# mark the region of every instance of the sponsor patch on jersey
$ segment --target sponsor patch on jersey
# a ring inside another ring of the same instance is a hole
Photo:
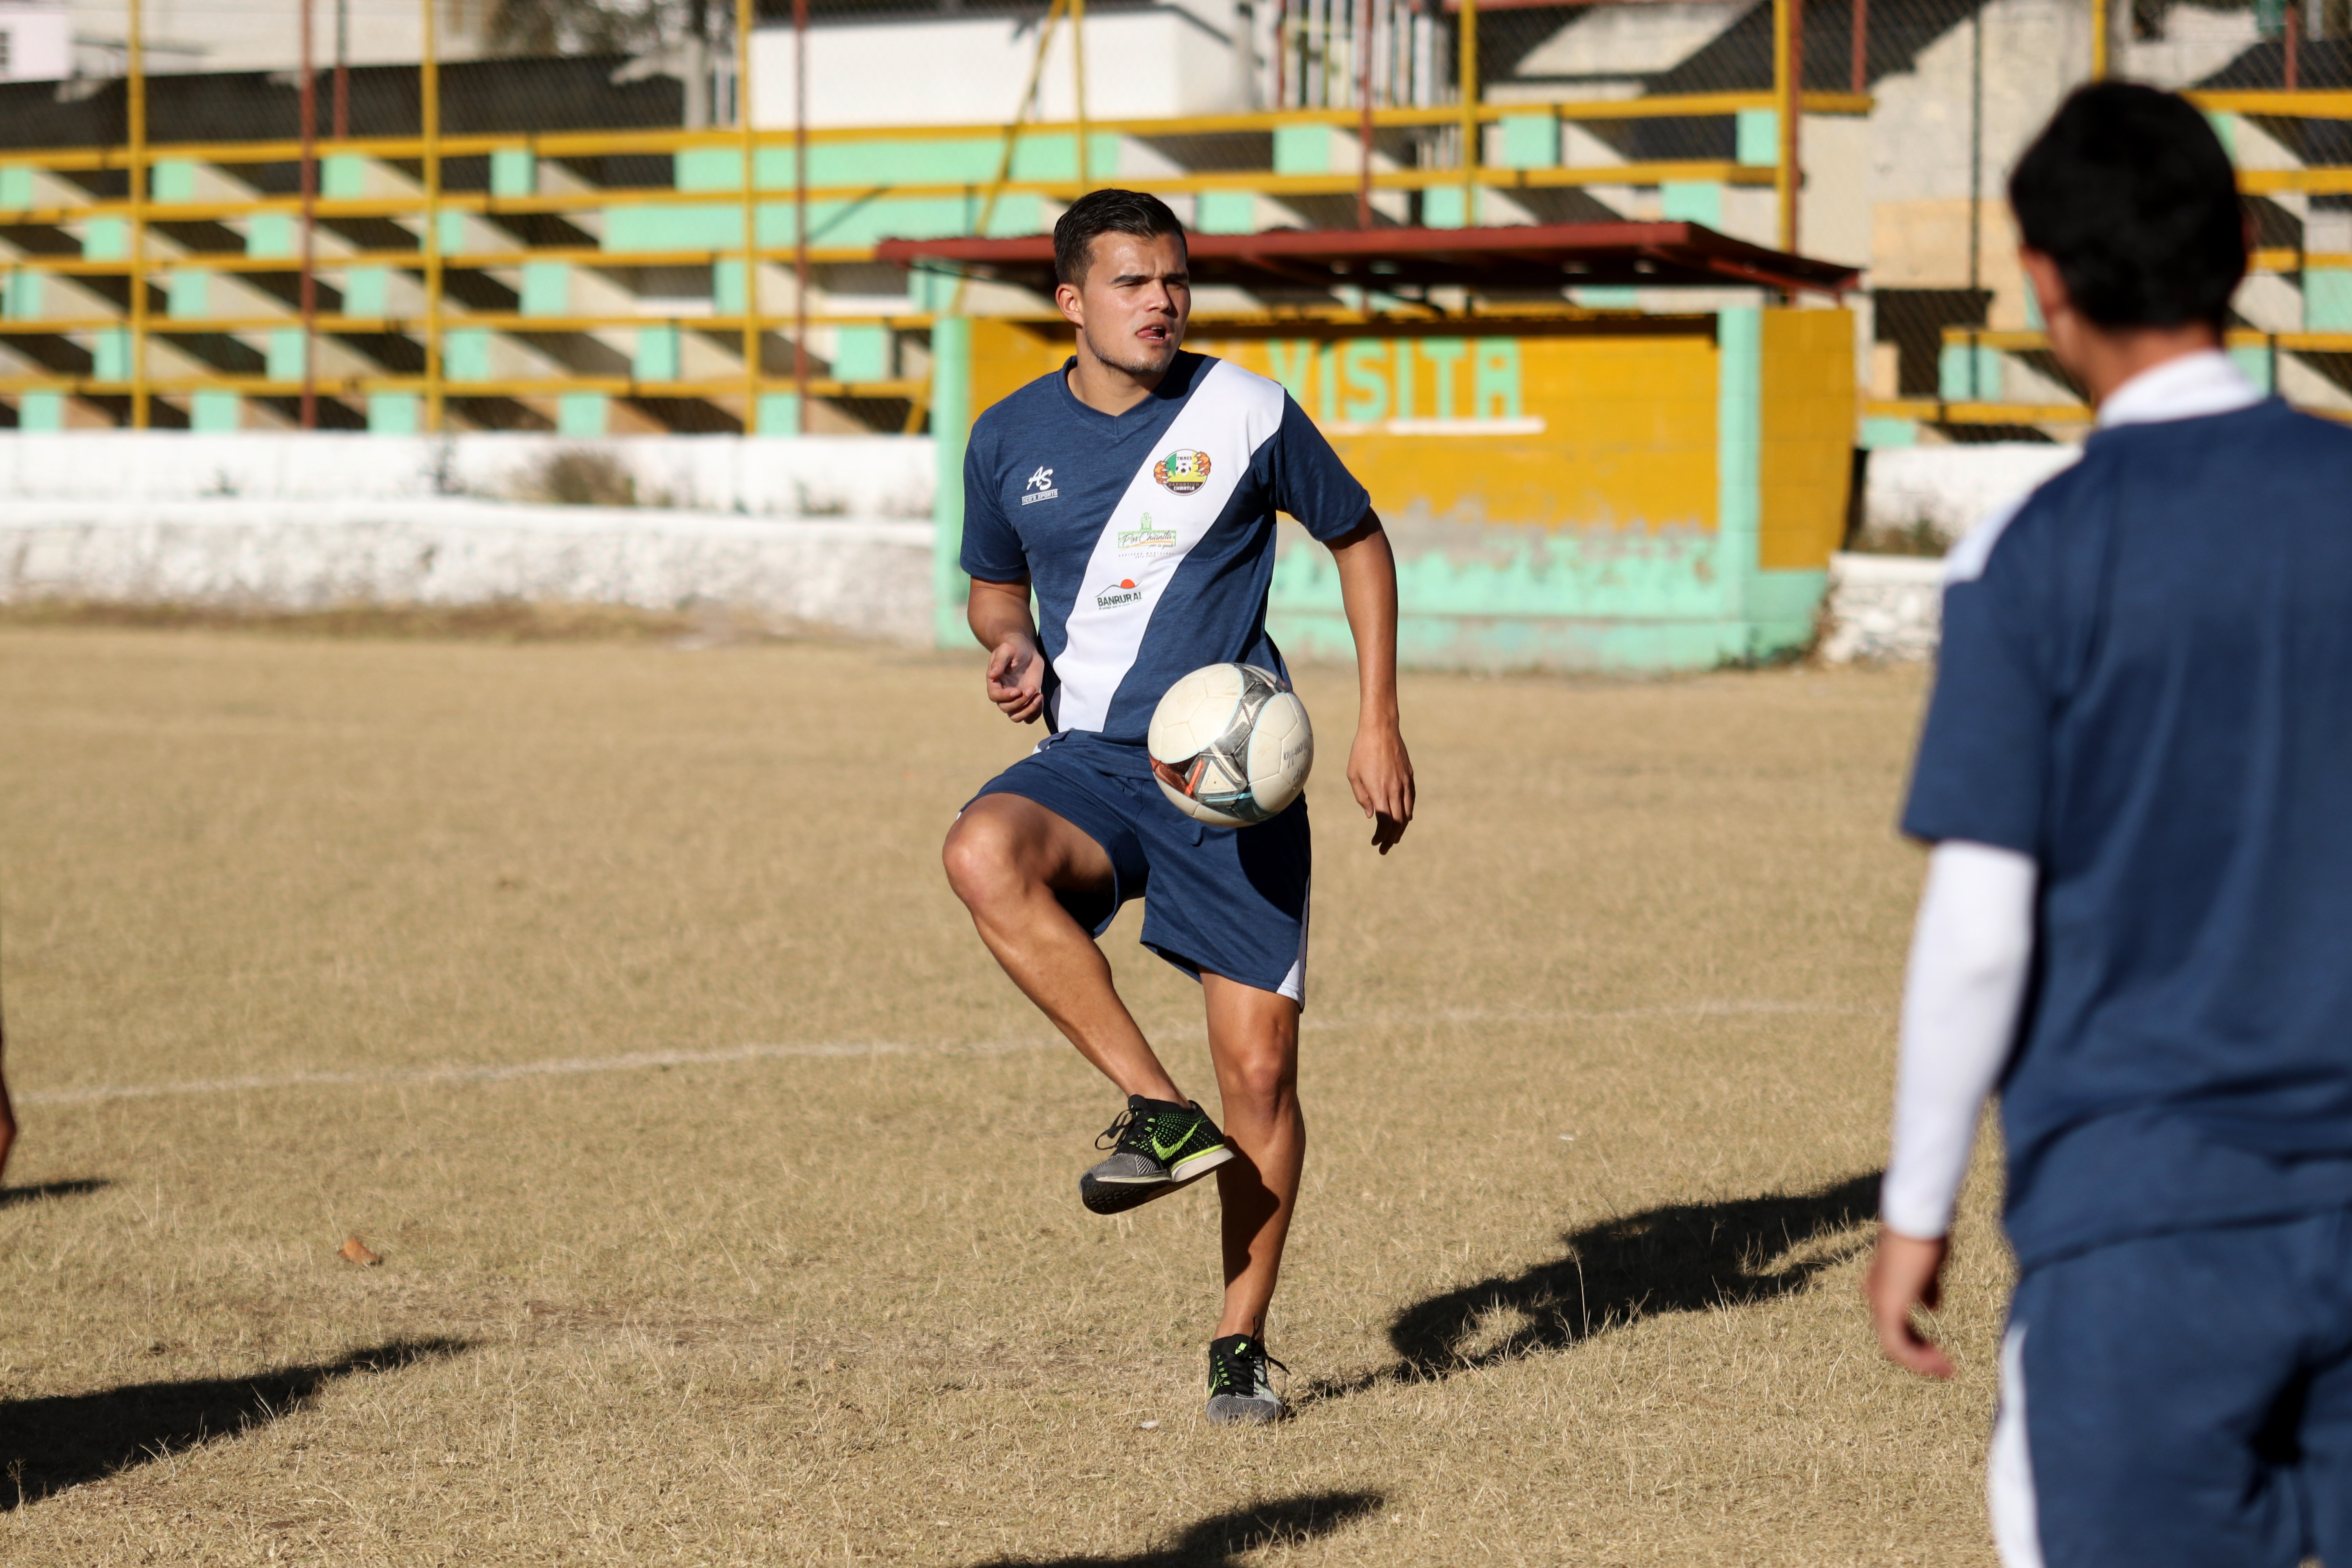
[[[1097,594],[1096,602],[1099,608],[1110,609],[1139,602],[1144,597],[1144,591],[1131,579],[1123,579],[1118,583],[1106,586]]]
[[[1156,526],[1150,513],[1142,513],[1137,527],[1118,531],[1116,535],[1117,549],[1121,555],[1135,554],[1153,555],[1178,548],[1179,537],[1176,530]]]
[[[1176,494],[1186,495],[1198,490],[1204,485],[1211,472],[1211,461],[1206,452],[1190,448],[1173,449],[1156,463],[1152,471],[1156,481]]]
[[[1059,492],[1054,482],[1054,468],[1041,466],[1028,477],[1021,500],[1024,506],[1034,503],[1055,499]]]

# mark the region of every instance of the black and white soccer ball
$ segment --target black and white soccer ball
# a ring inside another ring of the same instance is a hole
[[[1313,762],[1313,734],[1305,707],[1276,676],[1258,667],[1231,663],[1204,667],[1180,679],[1159,701],[1148,732],[1147,746],[1158,784],[1173,805],[1199,821],[1221,826],[1242,826],[1265,821],[1286,808],[1302,791]]]

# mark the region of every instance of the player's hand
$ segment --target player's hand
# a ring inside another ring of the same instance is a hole
[[[1934,1310],[1941,1304],[1940,1275],[1948,1253],[1948,1238],[1924,1239],[1905,1236],[1882,1226],[1864,1288],[1881,1350],[1890,1360],[1917,1374],[1945,1380],[1954,1375],[1954,1364],[1938,1346],[1920,1331],[1913,1318],[1914,1309]]]
[[[1412,818],[1415,801],[1415,786],[1412,763],[1396,721],[1389,719],[1360,722],[1349,761],[1347,777],[1358,805],[1375,826],[1371,842],[1382,856],[1397,844]]]
[[[989,699],[1013,722],[1027,723],[1036,721],[1044,710],[1043,685],[1046,664],[1034,639],[1018,634],[1006,637],[992,651],[985,678]]]

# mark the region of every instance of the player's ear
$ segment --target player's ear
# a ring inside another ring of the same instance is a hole
[[[2059,268],[2051,257],[2029,246],[2021,246],[2019,251],[2021,268],[2045,326],[2058,317],[2072,312],[2071,298]]]
[[[1055,300],[1064,317],[1075,326],[1083,327],[1083,308],[1081,292],[1077,285],[1066,281],[1056,284],[1055,291]]]

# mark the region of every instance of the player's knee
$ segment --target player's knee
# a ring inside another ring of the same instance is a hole
[[[1222,1076],[1221,1089],[1225,1094],[1244,1100],[1262,1113],[1275,1111],[1296,1096],[1296,1066],[1293,1053],[1270,1044],[1266,1048],[1237,1053]]]
[[[988,816],[966,813],[951,829],[942,848],[943,864],[950,887],[968,906],[976,906],[1007,893],[1018,879],[1016,846],[1006,828]]]

